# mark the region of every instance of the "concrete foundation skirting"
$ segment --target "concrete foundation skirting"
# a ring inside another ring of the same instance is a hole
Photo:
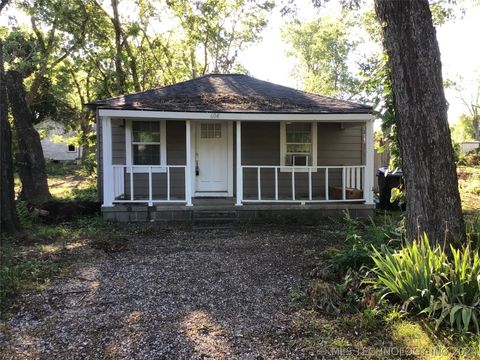
[[[102,212],[104,219],[122,222],[141,222],[148,221],[171,222],[187,222],[199,220],[228,220],[268,222],[278,220],[303,220],[312,221],[327,217],[342,216],[344,211],[348,210],[351,216],[362,218],[366,218],[373,215],[375,207],[374,205],[345,203],[343,204],[301,205],[284,204],[286,205],[254,205],[232,206],[233,205],[201,206],[187,207],[182,205],[176,206],[157,206],[135,205],[115,205],[111,207],[102,207]]]

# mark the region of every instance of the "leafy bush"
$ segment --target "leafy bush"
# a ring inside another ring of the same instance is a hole
[[[31,228],[33,225],[33,219],[28,208],[27,203],[26,201],[18,200],[16,200],[15,204],[17,217],[21,227],[27,229]]]
[[[341,231],[345,237],[345,241],[342,248],[334,251],[331,255],[330,263],[334,269],[344,271],[351,269],[357,270],[364,266],[371,266],[374,264],[372,258],[372,246],[379,247],[383,245],[393,248],[397,248],[405,231],[402,220],[398,221],[389,216],[382,218],[371,219],[370,223],[365,223],[356,218],[352,218],[347,211],[344,217],[344,225]]]
[[[480,218],[476,217],[478,218],[469,218],[465,219],[466,227],[467,242],[472,245],[472,247],[478,251],[479,249],[480,251]]]
[[[376,266],[372,270],[376,277],[371,281],[379,293],[385,297],[400,301],[405,309],[413,310],[419,313],[427,314],[430,318],[435,320],[437,329],[447,321],[453,329],[463,333],[473,330],[479,334],[480,306],[480,254],[468,245],[461,249],[451,248],[450,258],[439,245],[431,246],[426,235],[419,240],[405,244],[400,250],[394,251],[384,246],[380,250],[374,247],[372,258]]]
[[[459,165],[470,166],[479,166],[480,164],[480,149],[476,149],[472,151],[471,151],[464,155],[459,159]]]

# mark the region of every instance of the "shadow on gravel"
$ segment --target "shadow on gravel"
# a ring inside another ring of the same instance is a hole
[[[68,276],[58,279],[41,294],[27,299],[22,310],[7,322],[0,346],[5,349],[4,358],[79,358],[144,359],[213,358],[218,359],[253,358],[292,358],[295,353],[289,346],[290,341],[287,329],[291,313],[290,290],[306,288],[315,257],[304,255],[316,253],[337,240],[333,232],[317,227],[241,226],[218,230],[200,230],[187,227],[158,228],[147,231],[136,225],[125,225],[123,243],[112,246],[101,241],[101,235],[92,243],[99,253],[89,262],[76,264]]]

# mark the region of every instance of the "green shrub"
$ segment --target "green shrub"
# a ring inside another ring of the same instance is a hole
[[[470,166],[476,166],[480,165],[480,149],[476,149],[469,152],[462,156],[459,160],[459,165]]]
[[[20,200],[16,200],[15,204],[17,217],[21,227],[25,229],[30,229],[33,225],[33,219],[27,206],[27,202],[25,201]]]
[[[399,250],[393,251],[384,246],[379,249],[373,248],[372,258],[376,266],[371,271],[376,275],[371,281],[378,292],[384,297],[401,302],[405,310],[409,309],[415,312],[425,314],[435,321],[437,329],[447,321],[453,329],[463,333],[473,330],[479,334],[480,304],[480,254],[469,245],[461,249],[451,248],[450,258],[439,245],[431,246],[426,235],[419,240],[406,244]]]
[[[473,248],[477,249],[475,250],[480,250],[480,218],[476,217],[478,218],[468,218],[465,220],[466,226],[467,243],[472,244]]]
[[[398,248],[405,231],[402,220],[398,221],[390,216],[380,217],[372,219],[368,224],[350,216],[348,212],[345,212],[343,227],[341,233],[345,236],[345,240],[341,249],[334,250],[330,260],[331,266],[337,270],[346,271],[349,269],[359,270],[362,266],[373,266],[372,253],[372,246],[379,247],[384,245],[390,248]]]

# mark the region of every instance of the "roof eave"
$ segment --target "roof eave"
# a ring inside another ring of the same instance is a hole
[[[184,113],[208,113],[243,114],[243,113],[248,114],[373,114],[373,108],[367,108],[348,110],[345,111],[341,110],[335,110],[331,111],[327,110],[319,111],[286,110],[281,110],[277,111],[273,110],[240,110],[210,109],[206,110],[204,109],[190,110],[186,109],[182,110],[152,108],[117,107],[105,105],[92,104],[83,104],[88,108],[94,110],[98,109],[101,110],[110,110],[147,112],[161,112]]]

